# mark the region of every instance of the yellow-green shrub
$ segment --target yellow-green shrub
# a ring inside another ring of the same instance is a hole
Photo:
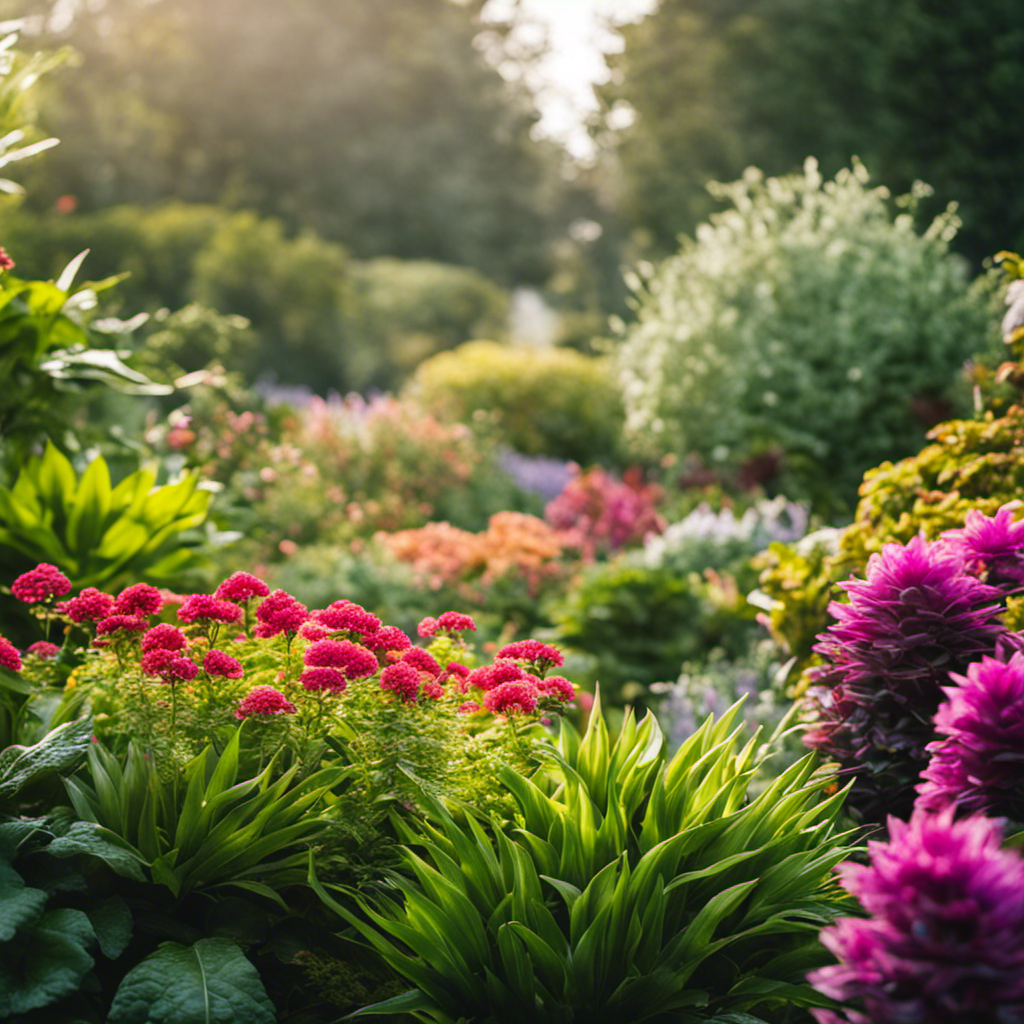
[[[435,414],[466,420],[492,414],[503,439],[513,448],[526,454],[545,454],[574,460],[582,464],[616,459],[624,412],[606,360],[563,349],[512,348],[490,341],[473,341],[430,359],[420,366],[407,388],[409,395]]]

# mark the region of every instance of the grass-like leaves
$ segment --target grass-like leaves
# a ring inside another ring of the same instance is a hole
[[[830,871],[849,851],[835,826],[844,793],[826,794],[832,779],[816,773],[813,755],[783,771],[755,800],[746,796],[751,781],[760,770],[754,739],[744,743],[736,705],[717,722],[710,719],[666,762],[660,730],[650,714],[639,724],[629,715],[613,743],[598,708],[583,739],[568,726],[530,780],[508,770],[502,778],[520,807],[516,826],[484,825],[468,815],[458,822],[439,804],[432,807],[433,824],[403,825],[411,880],[403,884],[403,899],[359,900],[359,915],[318,886],[322,898],[364,935],[366,941],[415,987],[410,992],[352,1015],[400,1013],[438,1024],[468,1021],[613,1024],[644,1022],[759,1021],[759,1014],[822,1004],[803,976],[826,957],[816,932],[835,915],[844,898]]]

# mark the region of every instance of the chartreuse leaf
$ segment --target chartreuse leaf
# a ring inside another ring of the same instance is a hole
[[[248,1024],[275,1024],[276,1013],[256,970],[235,943],[222,938],[206,938],[190,947],[167,941],[123,977],[111,1005],[107,1024],[212,1024],[225,1021],[244,1021]]]
[[[68,547],[80,562],[87,557],[89,552],[97,547],[105,531],[111,508],[111,496],[112,492],[110,476],[106,462],[101,458],[95,458],[90,462],[79,481],[72,500],[67,529]]]

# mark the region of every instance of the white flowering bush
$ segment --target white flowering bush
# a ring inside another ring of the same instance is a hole
[[[683,239],[680,252],[632,279],[638,314],[617,352],[630,438],[640,450],[696,455],[724,467],[765,451],[782,450],[789,494],[800,496],[788,481],[795,477],[807,494],[829,490],[851,500],[863,471],[881,460],[905,455],[919,446],[926,427],[952,410],[947,406],[958,368],[969,355],[987,346],[991,332],[990,289],[970,284],[965,263],[948,249],[959,224],[951,208],[919,233],[913,211],[926,186],[890,204],[887,189],[868,186],[868,174],[859,162],[825,182],[810,159],[801,174],[771,179],[751,168],[740,182],[708,186],[731,206],[698,229],[695,239]]]

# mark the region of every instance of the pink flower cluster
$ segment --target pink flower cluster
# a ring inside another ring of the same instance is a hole
[[[667,524],[656,508],[664,497],[661,488],[653,484],[645,484],[638,469],[627,471],[622,480],[616,480],[599,467],[583,472],[575,466],[573,477],[559,495],[548,504],[545,510],[545,519],[555,529],[559,531],[566,546],[578,549],[584,558],[591,559],[601,553],[641,543],[651,536],[662,533]]]
[[[39,603],[52,597],[64,595],[71,590],[71,582],[58,568],[48,563],[41,563],[33,569],[19,576],[12,585],[11,592],[15,598],[28,604]]]
[[[288,700],[283,693],[271,686],[260,686],[253,689],[239,704],[235,712],[235,718],[243,720],[253,715],[264,717],[276,716],[283,714],[294,714],[297,710],[295,704]]]

